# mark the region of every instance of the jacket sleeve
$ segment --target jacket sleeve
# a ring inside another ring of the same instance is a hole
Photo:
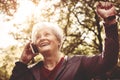
[[[82,65],[84,69],[86,74],[90,76],[93,76],[101,74],[104,72],[105,72],[112,68],[116,65],[118,59],[119,47],[118,32],[117,23],[111,25],[107,26],[109,25],[104,25],[106,36],[105,41],[104,48],[103,52],[99,55],[96,55],[92,57],[88,57],[84,56],[82,60]]]
[[[29,69],[28,67],[27,69],[27,65],[21,62],[17,62],[16,61],[15,66],[12,71],[12,75],[11,75],[9,80],[34,80],[34,78],[32,74]]]

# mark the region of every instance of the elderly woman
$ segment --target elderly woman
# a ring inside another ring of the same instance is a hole
[[[96,10],[98,15],[103,18],[104,22],[104,27],[106,35],[105,43],[105,47],[103,52],[99,55],[91,56],[93,57],[81,56],[76,56],[70,57],[62,55],[62,54],[60,51],[61,45],[63,41],[63,33],[59,26],[56,25],[48,22],[42,22],[37,24],[33,27],[32,36],[32,42],[28,43],[25,47],[23,51],[22,55],[20,59],[16,64],[11,75],[10,80],[87,80],[94,76],[102,74],[112,68],[117,62],[118,57],[117,59],[119,49],[118,38],[118,34],[116,18],[116,13],[115,8],[112,3],[108,2],[99,2],[97,6],[97,10]],[[44,59],[45,60],[41,61],[31,68],[28,68],[27,65],[37,54],[34,54],[29,46],[33,44],[37,47],[38,52],[43,55]]]

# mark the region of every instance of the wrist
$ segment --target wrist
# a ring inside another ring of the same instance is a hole
[[[19,62],[23,63],[24,64],[28,64],[28,62],[24,60],[20,59],[19,58]]]
[[[112,15],[114,16],[110,16],[106,18],[104,18],[104,24],[109,25],[115,24],[116,22],[116,15]]]
[[[22,65],[26,66],[28,65],[20,61],[18,61],[14,64],[18,65]]]

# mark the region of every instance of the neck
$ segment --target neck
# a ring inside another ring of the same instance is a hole
[[[49,70],[53,70],[55,67],[60,61],[63,56],[62,53],[58,52],[59,53],[55,53],[52,57],[52,55],[50,56],[44,57],[44,67],[48,69]]]

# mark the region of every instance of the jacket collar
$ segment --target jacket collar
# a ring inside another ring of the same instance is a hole
[[[43,65],[43,61],[40,61],[40,62],[36,64],[32,69],[31,67],[31,72],[32,72],[35,78],[35,80],[40,80],[40,70],[39,70],[42,65]]]
[[[63,63],[60,67],[55,76],[55,79],[53,80],[59,80],[61,75],[61,73],[63,73],[66,67],[67,62],[68,64],[68,58],[70,57],[66,56],[65,55]]]
[[[42,65],[43,65],[43,61],[41,61],[33,67],[32,66],[31,70],[35,78],[35,80],[40,80],[40,70],[39,70]],[[64,60],[62,64],[57,72],[55,76],[55,79],[53,80],[59,80],[61,78],[59,78],[61,73],[65,71],[64,70],[66,66],[67,62],[68,64],[68,58],[70,57],[66,56],[65,55]]]

